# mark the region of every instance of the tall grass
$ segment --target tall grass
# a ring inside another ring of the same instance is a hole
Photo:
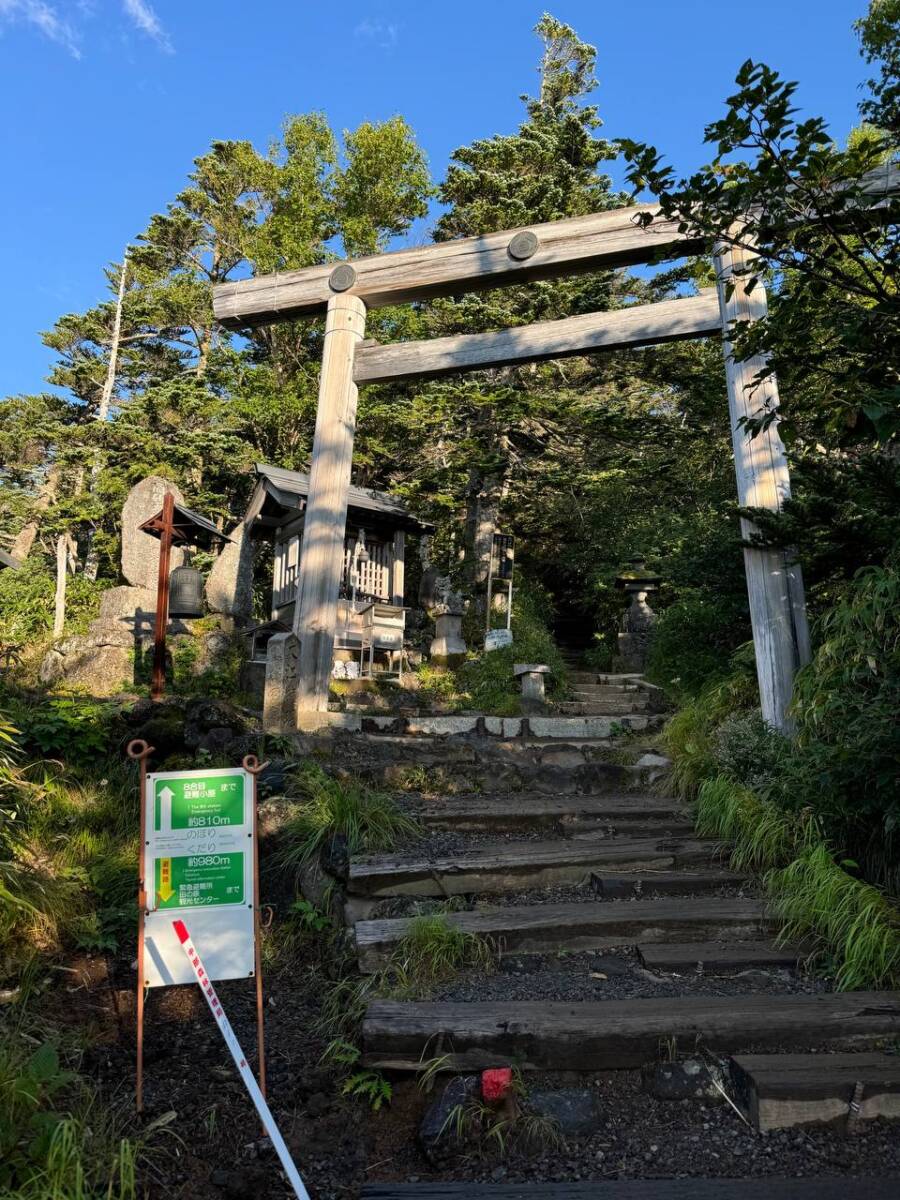
[[[392,957],[394,966],[400,969],[406,978],[414,982],[420,988],[451,977],[464,968],[479,968],[485,971],[493,970],[496,959],[495,950],[486,939],[453,926],[444,912],[416,916]]]
[[[734,712],[750,709],[758,703],[757,683],[743,647],[733,658],[738,669],[726,679],[717,681],[688,702],[668,721],[663,734],[663,741],[673,760],[671,782],[677,794],[688,799],[696,796],[702,782],[716,773],[715,737],[716,729],[723,719]]]
[[[296,810],[285,825],[285,843],[279,854],[279,861],[286,866],[298,867],[312,860],[336,837],[344,837],[348,854],[391,849],[401,839],[419,836],[421,829],[415,819],[403,812],[389,795],[371,789],[356,780],[339,780],[330,776],[316,764],[306,763],[293,779],[301,797]]]
[[[774,911],[785,923],[781,936],[786,942],[811,936],[835,959],[836,985],[842,990],[876,987],[893,987],[900,984],[900,918],[896,909],[877,888],[851,876],[834,861],[826,845],[821,842],[810,846],[785,867],[769,871],[765,878],[766,887],[773,900]]]
[[[720,838],[732,846],[731,864],[735,869],[760,873],[775,915],[785,923],[779,937],[783,941],[809,941],[828,958],[839,990],[900,986],[900,913],[879,889],[853,876],[836,859],[810,811],[788,813],[721,774],[702,782],[697,798],[696,823],[700,834]]]
[[[137,1163],[149,1155],[156,1134],[173,1121],[175,1113],[166,1113],[134,1136],[130,1136],[124,1108],[101,1102],[82,1077],[62,1065],[54,1045],[46,1041],[35,1050],[28,1050],[20,1031],[6,1030],[0,1038],[0,1195],[5,1200],[137,1200]]]

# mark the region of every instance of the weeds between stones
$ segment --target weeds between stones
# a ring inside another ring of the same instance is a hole
[[[558,1149],[565,1142],[557,1119],[528,1108],[527,1089],[521,1071],[513,1069],[512,1096],[503,1110],[496,1109],[474,1093],[452,1108],[445,1119],[439,1137],[452,1136],[459,1142],[473,1143],[477,1154],[482,1155],[493,1150],[502,1157],[516,1144],[523,1145],[531,1149]]]
[[[333,778],[316,764],[306,762],[293,778],[302,798],[295,813],[288,820],[285,830],[285,845],[278,855],[279,865],[296,868],[310,862],[336,837],[344,838],[348,854],[389,850],[402,839],[421,835],[421,826],[399,808],[389,795],[373,790],[356,780],[346,781]]]

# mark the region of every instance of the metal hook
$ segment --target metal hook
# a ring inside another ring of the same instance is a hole
[[[155,748],[151,746],[144,739],[139,738],[130,740],[126,748],[126,752],[129,758],[140,761],[146,759],[154,752]]]
[[[258,775],[269,766],[269,759],[260,764],[256,755],[248,754],[242,760],[242,767],[249,773],[255,776]]]

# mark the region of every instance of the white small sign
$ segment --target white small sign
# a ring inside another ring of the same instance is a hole
[[[503,648],[512,644],[513,639],[511,630],[504,628],[490,630],[486,633],[484,645],[485,651],[487,652]]]
[[[188,919],[197,944],[203,947],[209,977],[216,980],[253,977],[255,969],[254,873],[255,847],[253,835],[252,778],[244,769],[227,769],[149,773],[144,797],[146,834],[145,861],[147,907],[144,930],[144,977],[149,988],[194,982],[193,973],[173,929],[173,920]]]

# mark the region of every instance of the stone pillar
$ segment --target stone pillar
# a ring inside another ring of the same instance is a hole
[[[263,704],[263,725],[265,731],[274,733],[289,731],[294,728],[293,709],[299,670],[299,641],[294,633],[275,633],[269,640],[267,646],[267,657]]]
[[[546,712],[545,683],[545,676],[550,674],[550,667],[544,664],[514,664],[514,676],[520,678],[522,691],[522,712],[526,715],[540,715]]]
[[[452,668],[459,666],[465,659],[467,648],[461,632],[462,611],[445,611],[437,615],[435,622],[435,636],[432,640],[430,648],[430,659],[434,665]]]
[[[452,590],[449,578],[437,576],[431,581],[431,595],[426,598],[425,608],[429,615],[435,619],[435,634],[430,647],[430,658],[434,665],[452,668],[459,666],[465,659],[467,648],[462,636],[461,626],[464,607],[462,595]]]

